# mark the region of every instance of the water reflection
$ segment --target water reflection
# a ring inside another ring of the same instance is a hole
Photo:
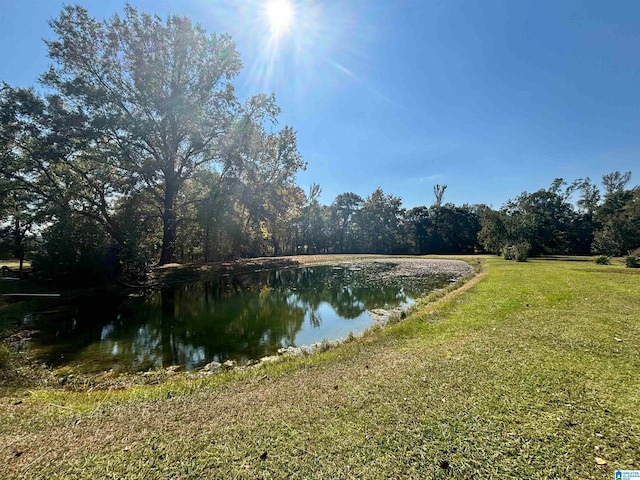
[[[190,368],[198,367],[212,361],[236,360],[242,362],[273,354],[281,347],[305,345],[326,339],[334,340],[344,337],[351,331],[357,333],[374,323],[367,310],[393,307],[411,302],[413,298],[447,282],[449,278],[437,277],[422,278],[412,283],[391,284],[383,279],[385,271],[393,267],[389,264],[376,264],[372,271],[327,266],[262,272],[253,275],[231,276],[205,282],[181,285],[158,291],[149,291],[136,298],[105,296],[80,299],[72,305],[59,304],[54,310],[33,315],[32,322],[41,333],[34,339],[34,347],[46,361],[54,365],[70,364],[85,371],[98,371],[113,368],[117,370],[136,371],[177,364]]]

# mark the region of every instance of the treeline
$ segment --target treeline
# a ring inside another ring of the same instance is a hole
[[[53,66],[40,77],[41,92],[2,84],[0,99],[0,255],[31,259],[34,269],[44,273],[96,279],[143,276],[151,265],[190,261],[209,261],[254,256],[324,253],[500,253],[514,244],[533,254],[587,254],[595,251],[618,256],[640,246],[640,188],[626,189],[631,174],[616,172],[603,176],[602,189],[587,179],[568,184],[559,178],[548,188],[518,196],[497,210],[484,205],[454,205],[444,201],[446,185],[434,186],[432,205],[403,209],[401,198],[377,190],[365,198],[350,192],[339,194],[330,205],[321,205],[318,184],[305,191],[295,184],[295,174],[306,166],[298,151],[295,131],[289,126],[276,130],[278,110],[274,97],[255,95],[242,103],[236,96],[231,82],[242,66],[232,38],[209,34],[185,17],[171,16],[164,21],[126,6],[124,15],[97,22],[80,6],[66,6],[50,24],[57,38],[46,43]]]
[[[621,173],[617,171],[603,176],[601,189],[588,178],[575,180],[569,184],[562,179],[555,179],[549,187],[532,193],[525,192],[496,210],[484,204],[458,206],[443,201],[447,185],[434,185],[432,205],[403,210],[401,198],[389,195],[378,189],[365,199],[354,193],[339,194],[330,206],[320,205],[314,195],[320,188],[314,185],[299,215],[294,217],[288,231],[291,237],[289,253],[403,253],[407,254],[488,253],[502,254],[510,247],[523,247],[528,255],[565,254],[582,255],[596,253],[614,256],[626,255],[640,246],[640,187],[625,189],[631,177],[631,172]]]

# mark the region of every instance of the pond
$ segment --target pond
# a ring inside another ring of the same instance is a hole
[[[28,345],[32,355],[54,367],[66,365],[83,372],[97,372],[111,369],[132,372],[173,365],[194,369],[213,361],[235,360],[240,364],[274,354],[281,348],[309,345],[325,340],[338,340],[365,330],[376,321],[371,311],[377,309],[405,308],[430,291],[448,284],[455,278],[454,274],[441,272],[401,277],[391,275],[398,263],[375,263],[306,267],[227,276],[206,281],[145,291],[133,296],[105,295],[48,302],[42,311],[33,312],[24,318],[24,327],[35,332]]]

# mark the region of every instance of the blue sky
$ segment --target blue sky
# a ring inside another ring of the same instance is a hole
[[[281,108],[280,125],[292,125],[298,133],[299,148],[309,168],[298,175],[299,184],[306,189],[313,182],[322,185],[322,203],[330,204],[337,194],[352,191],[365,197],[378,187],[403,199],[405,207],[432,204],[434,183],[449,185],[444,200],[456,203],[486,203],[497,207],[522,192],[546,188],[556,176],[571,180],[588,176],[599,182],[601,176],[615,170],[634,172],[630,186],[638,184],[640,160],[640,2],[632,0],[605,1],[549,0],[436,0],[348,0],[293,0],[295,17],[289,31],[275,39],[270,31],[262,2],[251,0],[134,0],[129,3],[148,13],[188,15],[211,32],[228,32],[236,39],[245,67],[235,83],[240,98],[257,93],[275,93]],[[54,38],[47,22],[58,14],[64,2],[53,0],[0,0],[0,80],[19,86],[33,85],[48,63],[43,39]],[[122,11],[123,1],[85,0],[81,2],[93,17],[103,18]]]

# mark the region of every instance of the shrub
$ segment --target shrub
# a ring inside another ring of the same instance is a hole
[[[596,256],[595,262],[596,264],[601,265],[609,265],[610,263],[610,257],[606,255],[601,255],[597,257]]]
[[[529,252],[531,248],[530,244],[526,242],[521,242],[513,245],[503,247],[502,251],[502,255],[505,260],[513,260],[517,262],[523,262],[527,260]]]
[[[640,268],[640,255],[630,255],[626,257],[625,258],[625,264],[627,268]]]

